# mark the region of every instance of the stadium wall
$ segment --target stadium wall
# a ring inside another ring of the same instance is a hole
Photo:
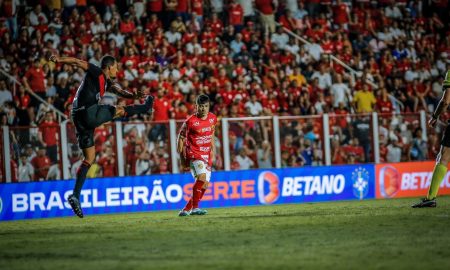
[[[380,164],[291,168],[281,169],[213,172],[212,182],[202,201],[202,207],[206,208],[295,203],[382,198],[390,198],[425,195],[430,182],[433,162],[414,163]],[[82,192],[81,199],[83,210],[87,216],[97,214],[138,212],[181,209],[189,198],[193,180],[190,174],[172,174],[168,175],[158,175],[127,177],[88,179]],[[0,184],[0,221],[73,216],[71,210],[65,199],[72,191],[74,180],[24,183]],[[450,194],[450,174],[447,175],[441,186],[440,194]]]

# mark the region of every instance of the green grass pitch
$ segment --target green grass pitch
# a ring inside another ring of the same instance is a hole
[[[0,269],[97,269],[310,269],[450,269],[450,197],[440,197],[436,209],[411,209],[409,205],[417,199],[378,200],[249,207],[210,209],[207,216],[178,217],[176,211],[153,212],[133,214],[87,216],[83,219],[74,218],[45,219],[30,221],[0,222]]]

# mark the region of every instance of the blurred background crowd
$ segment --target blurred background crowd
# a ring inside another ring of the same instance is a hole
[[[60,123],[65,117],[56,113],[54,108],[69,116],[74,95],[85,73],[71,66],[52,63],[47,60],[51,54],[76,57],[97,65],[104,54],[116,56],[121,69],[117,79],[123,87],[135,91],[139,89],[155,96],[154,115],[123,119],[125,169],[127,176],[171,172],[170,146],[167,120],[182,120],[195,111],[195,97],[202,92],[208,94],[212,101],[212,111],[220,117],[267,116],[301,116],[301,118],[280,120],[281,155],[283,167],[294,166],[319,165],[324,163],[322,114],[328,113],[333,164],[374,162],[371,112],[378,112],[380,155],[381,162],[433,159],[438,151],[440,129],[427,131],[426,138],[420,125],[419,111],[432,112],[439,101],[443,76],[450,67],[449,3],[442,0],[415,1],[367,0],[341,1],[297,0],[160,0],[123,1],[105,0],[42,0],[38,1],[2,0],[0,15],[0,69],[16,79],[0,74],[0,122],[10,127],[11,165],[15,181],[26,181],[61,178]],[[230,121],[229,136],[232,169],[265,168],[274,166],[272,120]],[[115,125],[107,124],[97,129],[95,137],[98,159],[89,172],[90,176],[117,176]],[[81,153],[77,146],[73,126],[68,122],[67,134],[72,175],[80,164]],[[108,92],[101,102],[108,104],[128,104],[142,101],[124,100]],[[215,169],[223,169],[221,135],[219,127],[216,142],[218,150]],[[337,57],[357,72],[357,77],[329,57]],[[41,103],[29,90],[47,102]]]

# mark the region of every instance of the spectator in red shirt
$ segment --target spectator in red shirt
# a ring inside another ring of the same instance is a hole
[[[384,88],[382,89],[381,90],[381,96],[377,101],[376,107],[378,112],[382,114],[381,117],[385,117],[388,118],[392,117],[393,107],[393,106],[389,98],[387,90]]]
[[[43,145],[39,146],[39,149],[36,156],[31,160],[31,164],[32,164],[35,170],[34,179],[36,181],[45,180],[47,176],[51,163],[50,158],[46,156],[46,149]]]
[[[53,114],[55,114],[51,111],[46,111],[44,120],[41,124],[40,122],[38,136],[40,142],[46,149],[46,153],[49,158],[53,164],[57,162],[58,158],[58,142],[59,140],[58,123],[54,121]]]
[[[115,156],[111,145],[105,145],[105,150],[102,156],[98,161],[98,165],[102,168],[103,176],[104,177],[115,177],[117,174]]]
[[[151,129],[149,137],[150,141],[155,142],[157,141],[160,136],[162,138],[159,140],[165,141],[166,135],[166,131],[169,118],[174,118],[171,117],[172,113],[172,109],[171,102],[165,96],[165,90],[160,86],[157,93],[157,96],[154,100],[153,106],[154,110],[153,117],[153,121],[157,122]]]
[[[30,91],[32,91],[39,95],[41,98],[45,99],[46,88],[45,81],[45,74],[41,66],[40,60],[41,59],[37,58],[33,61],[33,66],[28,69],[23,79],[24,84],[26,89]],[[39,104],[38,100],[34,98],[33,97],[30,105],[35,107]]]
[[[147,8],[148,12],[152,14],[156,14],[159,18],[161,18],[163,9],[163,0],[148,0],[147,3]]]
[[[256,9],[260,11],[261,12],[260,16],[263,27],[266,32],[268,31],[271,33],[275,32],[275,19],[274,14],[277,7],[278,2],[273,0],[257,0],[255,1],[256,7]]]
[[[238,3],[236,3],[236,0],[232,0],[230,1],[229,10],[229,24],[233,26],[234,26],[236,34],[237,33],[238,33],[242,30],[243,24],[243,10],[242,6]]]
[[[342,0],[337,0],[335,4],[332,9],[334,22],[337,26],[337,28],[341,28],[338,26],[343,26],[346,30],[348,29],[349,15],[349,13],[348,6],[340,1]]]

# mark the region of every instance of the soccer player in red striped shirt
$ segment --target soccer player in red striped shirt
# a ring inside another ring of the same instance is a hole
[[[179,212],[179,216],[200,215],[207,214],[206,210],[199,208],[199,203],[208,187],[211,176],[211,167],[215,151],[214,137],[215,127],[217,123],[217,118],[213,113],[209,112],[210,108],[210,101],[207,95],[202,94],[197,97],[196,104],[196,113],[187,118],[182,127],[178,137],[177,151],[180,155],[183,164],[189,164],[191,173],[195,180],[191,198],[183,209]]]

